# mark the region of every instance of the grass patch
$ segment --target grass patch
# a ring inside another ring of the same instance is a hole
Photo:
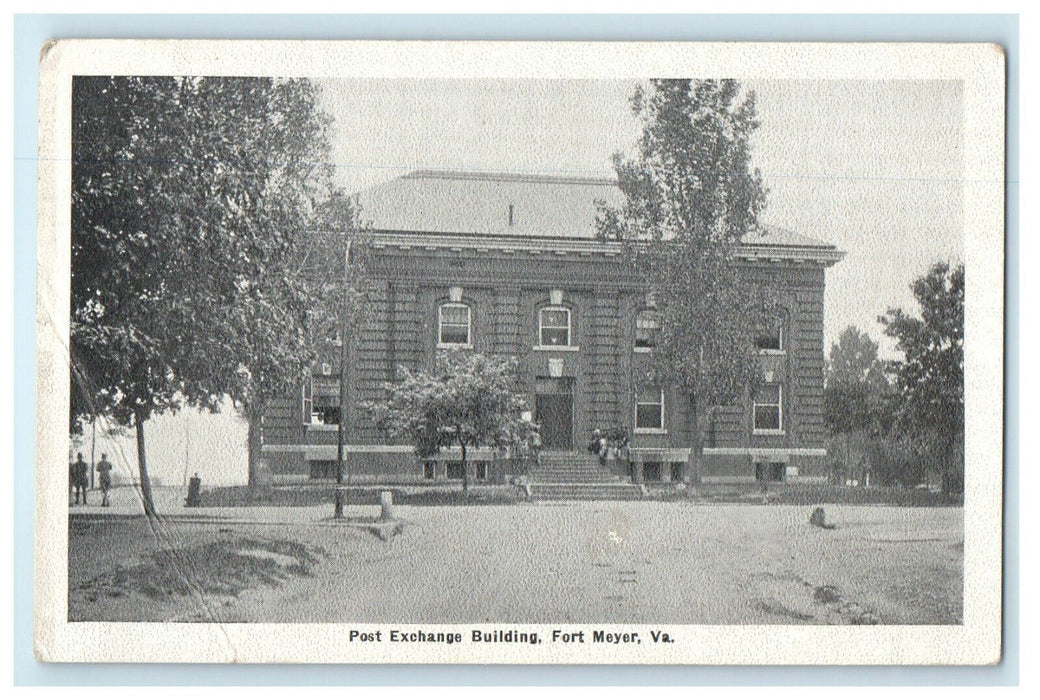
[[[963,496],[950,496],[923,489],[906,489],[895,487],[857,487],[812,483],[743,483],[739,484],[703,484],[694,495],[693,490],[677,490],[673,485],[649,486],[649,499],[665,501],[674,501],[691,499],[721,503],[742,503],[758,505],[807,505],[830,504],[859,505],[882,505],[912,507],[938,507],[963,505]]]
[[[370,485],[348,487],[346,494],[346,505],[379,505],[380,493],[388,490],[392,492],[394,505],[425,506],[474,505],[493,505],[512,504],[524,499],[523,492],[516,487],[505,485],[489,485],[471,486],[468,494],[462,492],[461,486],[449,484],[383,487]],[[301,484],[290,486],[249,487],[245,486],[221,487],[208,490],[201,495],[201,506],[206,507],[257,507],[261,506],[300,507],[330,505],[334,502],[335,490],[331,484]]]
[[[77,586],[86,599],[93,601],[103,596],[118,598],[136,593],[155,601],[164,601],[175,597],[205,594],[237,596],[244,590],[261,586],[278,586],[292,576],[309,576],[321,553],[294,541],[242,538],[219,540],[192,547],[160,550],[150,555],[147,561],[128,567],[118,566],[113,570]]]

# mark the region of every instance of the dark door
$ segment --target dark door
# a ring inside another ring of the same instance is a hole
[[[568,449],[572,447],[572,394],[537,394],[535,406],[535,421],[540,427],[540,433],[543,449]]]

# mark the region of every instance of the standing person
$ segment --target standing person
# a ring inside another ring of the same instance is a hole
[[[102,507],[109,507],[110,503],[109,498],[109,493],[112,484],[111,477],[112,466],[107,460],[107,454],[102,452],[101,461],[97,463],[96,468],[98,474],[99,484],[103,494]]]
[[[73,469],[73,484],[75,492],[75,503],[79,504],[80,496],[82,494],[83,505],[87,505],[87,491],[89,475],[89,467],[83,459],[82,453],[77,453],[77,461],[72,465]]]

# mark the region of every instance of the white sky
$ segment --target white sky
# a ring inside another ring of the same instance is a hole
[[[892,347],[875,319],[893,305],[916,310],[908,285],[937,260],[963,261],[962,110],[960,83],[896,81],[781,81],[745,83],[757,93],[760,128],[755,137],[754,159],[771,191],[764,221],[830,242],[847,252],[845,260],[828,270],[825,303],[825,351],[847,325],[854,324],[880,342],[884,353],[891,355]],[[334,119],[334,157],[338,181],[353,193],[420,167],[611,176],[611,154],[631,148],[640,132],[627,104],[635,82],[555,80],[351,80],[326,83],[325,106]],[[180,484],[189,473],[200,472],[205,484],[245,482],[245,424],[229,412],[213,417],[188,412],[155,418],[147,424],[151,471],[167,483]],[[132,440],[122,439],[99,444],[123,475],[136,464]],[[81,448],[89,459],[89,439]]]

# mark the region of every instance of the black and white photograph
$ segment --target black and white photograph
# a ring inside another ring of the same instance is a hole
[[[59,42],[43,53],[42,71],[37,464],[37,655],[47,660],[593,663],[996,663],[1000,657],[1003,292],[1003,54],[983,45],[391,44]]]

